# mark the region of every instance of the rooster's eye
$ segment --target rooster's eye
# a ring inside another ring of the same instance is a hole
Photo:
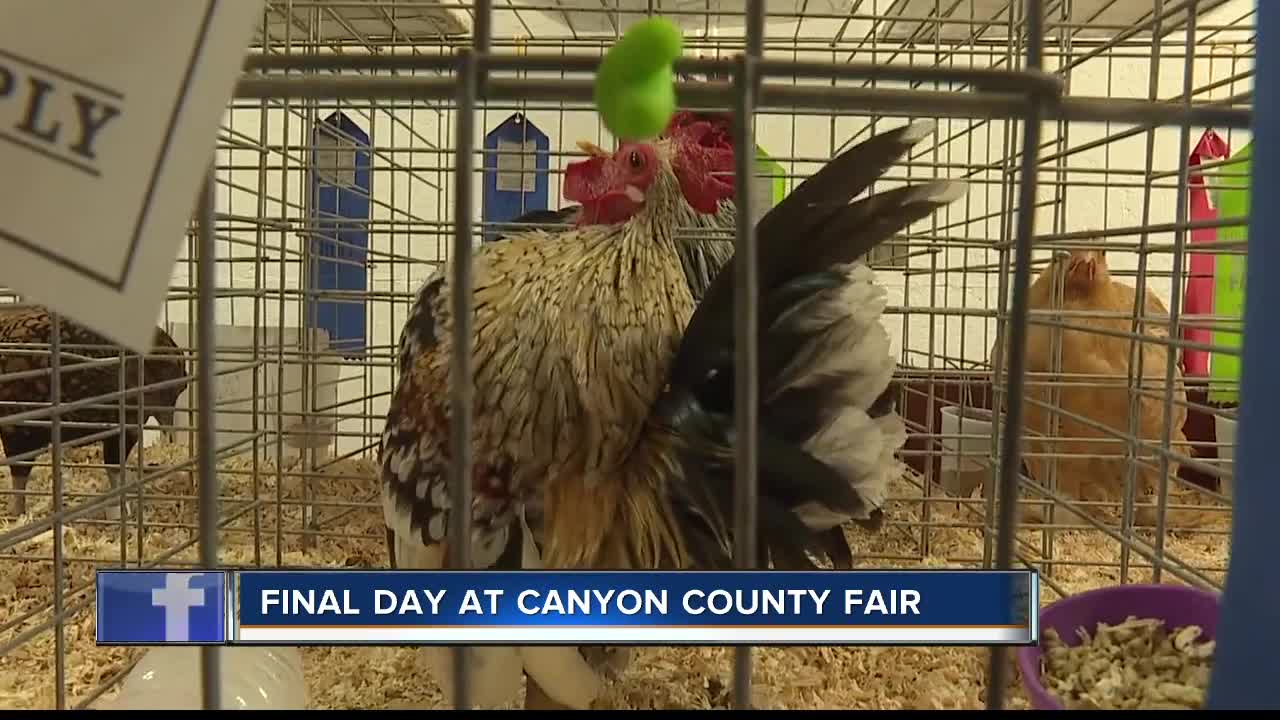
[[[636,151],[632,151],[629,156],[629,163],[633,169],[641,169],[644,165],[644,159],[642,155]]]

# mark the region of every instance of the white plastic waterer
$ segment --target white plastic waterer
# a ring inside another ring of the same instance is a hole
[[[291,647],[236,646],[217,648],[220,656],[220,693],[222,710],[306,710],[307,698],[302,659],[299,649]],[[150,649],[124,679],[120,693],[114,699],[100,703],[98,709],[123,710],[202,710],[201,648],[189,646],[158,646]]]
[[[992,465],[990,461],[992,428],[990,411],[974,407],[965,407],[961,416],[961,408],[957,406],[944,406],[941,410],[941,434],[948,437],[941,438],[942,452],[940,460],[940,485],[947,494],[958,497],[968,497],[988,478]]]
[[[1222,415],[1215,415],[1215,434],[1220,468],[1225,473],[1220,479],[1220,493],[1230,498],[1232,491],[1232,487],[1235,441],[1236,443],[1236,420]]]

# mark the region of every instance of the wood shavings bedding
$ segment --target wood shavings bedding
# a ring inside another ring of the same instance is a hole
[[[983,648],[864,647],[856,648],[755,648],[752,690],[758,707],[784,709],[974,709],[984,707],[989,653]],[[302,493],[299,478],[285,476],[281,489],[287,503],[276,520],[276,470],[271,462],[259,463],[261,563],[276,565],[276,522],[285,531],[280,563],[293,566],[386,567],[385,547],[372,462],[343,460],[322,472],[327,476],[316,485],[315,499],[364,506],[319,509],[345,537],[321,533],[305,551],[300,538]],[[983,554],[980,502],[969,508],[952,501],[920,502],[922,479],[909,475],[898,482],[885,529],[875,536],[853,528],[848,532],[864,567],[979,567]],[[427,670],[420,651],[409,648],[316,648],[303,648],[310,706],[316,709],[444,708],[443,694]],[[596,707],[621,709],[728,708],[731,695],[732,650],[728,648],[644,648],[623,677],[611,686]],[[1040,565],[1046,581],[1073,593],[1120,580],[1120,544],[1094,529],[1022,529],[1017,552],[1033,561],[1043,554],[1045,533],[1052,532],[1053,566]],[[24,615],[48,605],[52,599],[51,531],[0,557],[0,646],[11,643],[32,621],[12,625]],[[82,591],[67,601],[89,603],[66,624],[68,706],[84,702],[126,670],[142,650],[95,647],[91,595]],[[55,705],[53,632],[46,631],[0,656],[0,708],[51,708]],[[181,472],[150,485],[147,491],[169,499],[146,500],[146,519],[160,526],[145,533],[143,555],[149,559],[183,542],[192,543],[172,560],[194,562],[194,501],[174,497],[195,492],[189,473]],[[119,562],[119,525],[78,521],[63,530],[71,591],[91,587],[93,561]],[[1166,552],[1222,583],[1230,516],[1224,513],[1216,529],[1166,534]],[[222,494],[239,499],[222,503],[220,518],[242,510],[253,493],[252,459],[241,457],[220,462]],[[248,511],[220,533],[221,558],[228,564],[254,565],[254,513]],[[100,462],[96,447],[67,452],[68,488],[100,492],[108,488],[104,471],[74,468],[76,462]],[[146,462],[179,463],[189,458],[186,446],[153,446],[145,449]],[[1029,708],[1010,654],[1006,707]],[[1130,554],[1129,580],[1144,580],[1150,563],[1137,553]],[[38,468],[32,477],[31,490],[48,492],[48,468]],[[125,544],[130,558],[137,558],[137,526],[130,526]],[[37,518],[47,512],[48,498],[33,497],[28,501]],[[1059,597],[1049,585],[1041,595],[1045,605]],[[0,533],[23,523],[0,519]],[[1180,582],[1166,573],[1164,582]]]
[[[253,512],[253,458],[241,456],[219,461],[220,503],[219,516],[226,524],[219,534],[219,556],[227,565],[277,565],[277,526],[282,536],[279,564],[290,566],[384,566],[385,550],[372,463],[366,460],[343,460],[320,464],[312,495],[320,527],[311,550],[302,549],[303,491],[300,463],[286,461],[281,483],[272,462],[260,460],[256,495],[261,501],[260,511]],[[118,567],[123,556],[119,522],[76,518],[62,527],[66,607],[78,610],[66,620],[66,695],[69,708],[86,701],[141,656],[143,649],[96,647],[92,587],[95,566]],[[161,566],[197,561],[194,467],[147,482],[141,517],[144,527],[140,547],[137,509],[126,525],[123,550],[131,566],[165,557]],[[0,554],[0,649],[51,622],[53,595],[53,531],[49,529]],[[55,708],[55,633],[49,628],[0,655],[0,709]],[[90,467],[101,462],[100,446],[67,449],[63,461],[66,494],[99,494],[110,487],[104,469]],[[27,517],[0,517],[0,534],[46,519],[51,507],[49,469],[47,465],[32,472],[29,496]],[[163,466],[183,465],[191,459],[191,450],[183,445],[155,444],[144,449],[142,461]],[[84,503],[84,497],[65,500],[68,508]],[[2,472],[0,489],[9,489],[8,472]],[[285,503],[276,504],[278,484]],[[35,461],[49,463],[48,452]],[[136,466],[137,452],[127,462]],[[148,476],[161,470],[150,467]]]

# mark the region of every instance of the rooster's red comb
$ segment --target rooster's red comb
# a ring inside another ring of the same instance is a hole
[[[663,134],[673,145],[672,164],[686,198],[692,207],[701,212],[714,213],[720,200],[732,198],[734,190],[733,174],[734,158],[731,118],[730,113],[679,111],[673,116]]]
[[[731,146],[732,136],[731,114],[722,112],[697,112],[684,110],[674,114],[663,134],[664,137],[673,138],[695,132],[694,128],[710,127],[716,134],[723,136],[716,138]]]

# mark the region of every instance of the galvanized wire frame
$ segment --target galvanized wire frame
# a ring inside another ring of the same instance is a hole
[[[456,161],[458,169],[456,185],[455,224],[451,305],[454,321],[453,343],[467,351],[455,352],[450,364],[450,379],[452,450],[449,470],[451,508],[465,510],[449,513],[450,561],[454,568],[467,569],[471,567],[471,474],[472,453],[470,444],[473,405],[472,364],[471,252],[471,183],[474,108],[477,89],[477,56],[463,49],[460,55]],[[470,684],[467,646],[456,646],[454,650],[454,683],[455,703],[458,708],[470,709]]]
[[[1001,273],[1001,297],[1009,295],[1009,315],[994,311],[1012,347],[1007,369],[997,355],[995,375],[1007,377],[1008,424],[996,424],[993,453],[1000,460],[998,483],[988,494],[986,565],[1008,569],[1017,561],[1015,503],[1018,487],[1027,487],[1121,543],[1123,576],[1127,577],[1130,552],[1150,560],[1157,578],[1163,571],[1193,583],[1204,580],[1198,570],[1162,560],[1168,480],[1159,483],[1160,527],[1152,547],[1132,535],[1132,470],[1127,483],[1125,519],[1119,532],[1087,517],[1055,491],[1019,482],[1022,432],[1000,432],[1004,427],[1021,428],[1027,384],[1024,341],[1031,318],[1026,307],[1033,241],[1065,247],[1084,236],[1057,227],[1038,233],[1035,224],[1037,174],[1053,149],[1041,142],[1041,121],[1132,122],[1141,126],[1115,135],[1146,133],[1145,194],[1161,179],[1152,163],[1155,127],[1179,126],[1184,151],[1192,124],[1247,128],[1251,118],[1249,109],[1192,101],[1196,8],[1221,5],[1217,0],[1159,2],[1145,27],[1152,30],[1152,53],[1159,55],[1162,24],[1186,9],[1186,54],[1181,97],[1160,101],[1154,61],[1149,97],[1138,101],[1065,95],[1062,81],[1043,67],[1045,15],[1056,8],[1066,15],[1066,3],[1014,1],[1025,27],[1020,68],[979,70],[938,67],[923,68],[872,62],[848,63],[763,59],[765,2],[747,2],[746,52],[731,60],[681,60],[680,72],[718,72],[731,78],[727,87],[698,82],[679,82],[682,103],[731,109],[734,119],[738,221],[735,289],[737,338],[736,435],[741,438],[736,457],[735,558],[739,568],[755,565],[757,315],[756,250],[748,182],[756,111],[775,108],[920,114],[934,117],[1012,119],[1021,122],[1021,150],[1006,144],[1007,171],[1019,179],[998,206],[1018,205],[1017,215],[1000,231],[1010,273]],[[453,295],[456,346],[471,348],[472,171],[477,115],[484,101],[589,101],[592,79],[490,77],[491,70],[539,70],[586,74],[596,66],[597,58],[574,55],[528,57],[494,49],[489,1],[471,5],[473,46],[450,55],[359,54],[306,55],[250,53],[236,98],[266,101],[280,99],[457,100],[450,223]],[[199,555],[201,566],[218,567],[219,498],[215,463],[217,453],[213,383],[217,374],[212,356],[215,279],[214,217],[225,227],[237,219],[214,214],[213,177],[200,194],[193,266],[197,278],[192,328],[196,328],[199,456],[191,465],[199,471]],[[55,314],[51,364],[52,436],[53,511],[48,518],[0,534],[0,551],[52,528],[54,568],[66,563],[62,529],[94,503],[67,510],[61,413],[70,410],[60,402],[58,318]],[[450,400],[453,409],[451,487],[452,507],[469,507],[471,450],[467,441],[473,422],[470,354],[462,351],[452,357]],[[55,571],[52,621],[57,646],[54,667],[57,708],[67,707],[65,618],[85,604],[68,593],[63,573]],[[1176,222],[1107,229],[1092,236],[1136,235],[1141,251],[1152,250],[1147,237],[1154,232],[1174,232],[1174,284],[1180,283],[1186,235],[1207,223],[1188,223],[1185,193],[1180,193]],[[450,566],[470,567],[470,515],[458,512],[450,519]],[[965,82],[975,89],[966,93],[860,87],[854,81]],[[988,707],[1003,707],[1007,668],[1005,648],[993,648],[987,686]],[[750,706],[751,648],[738,648],[734,654],[734,706]],[[434,70],[453,77],[321,76],[310,72],[342,70]],[[205,650],[202,674],[203,704],[217,708],[219,670],[214,652]],[[1170,296],[1170,347],[1212,349],[1180,338],[1180,297]],[[473,693],[466,665],[455,666],[455,705],[470,708]],[[1128,452],[1154,451],[1163,469],[1173,454],[1167,422],[1157,448],[1130,441]],[[120,503],[147,481],[139,452],[139,479],[101,503]],[[796,77],[831,80],[831,86],[790,86],[782,83]],[[248,367],[281,350],[262,350],[256,335]],[[1146,252],[1139,253],[1139,304],[1146,277]],[[282,565],[282,523],[276,520],[276,565]],[[1185,187],[1189,170],[1184,152],[1176,178]],[[259,412],[253,412],[253,445],[258,446]],[[259,218],[266,216],[264,191],[259,187]],[[257,224],[258,235],[286,230]],[[261,288],[264,262],[257,262],[255,280]],[[125,393],[112,396],[124,416]],[[1173,402],[1166,393],[1163,410],[1167,421]],[[256,535],[262,507],[252,506]],[[0,656],[30,634],[0,647]],[[308,106],[306,126],[314,122],[315,108]],[[276,465],[282,465],[282,445],[276,444]],[[1129,335],[1136,338],[1141,325],[1136,319]],[[1142,29],[1135,26],[1119,34],[1128,37]],[[277,519],[283,492],[277,483]],[[457,648],[454,661],[461,663],[465,650]],[[1221,219],[1207,225],[1224,226],[1233,219]]]
[[[1021,457],[1022,423],[1027,346],[1026,339],[1029,308],[1028,300],[1030,279],[1031,242],[1035,231],[1035,205],[1039,142],[1045,98],[1032,94],[1023,122],[1023,139],[1015,245],[1014,279],[1010,315],[1011,327],[1009,345],[1009,383],[1006,427],[1013,430],[1004,434],[1002,451],[1000,455],[997,542],[995,565],[998,570],[1010,569],[1013,564],[1014,542],[1018,519],[1016,513]],[[1027,66],[1032,72],[1042,69],[1043,3],[1027,0],[1025,14],[1027,30]],[[992,646],[988,675],[987,704],[989,709],[1001,709],[1009,665],[1006,660],[1007,647]]]
[[[757,563],[758,427],[758,303],[759,297],[757,239],[753,222],[751,184],[756,145],[754,127],[754,96],[757,86],[756,66],[762,53],[765,13],[764,0],[747,0],[746,53],[740,56],[732,79],[737,98],[733,108],[734,120],[732,130],[734,136],[736,229],[735,268],[735,435],[738,439],[735,461],[735,564],[742,569],[754,569]],[[736,646],[734,656],[733,704],[739,709],[751,708],[751,647]]]
[[[215,382],[216,310],[215,306],[216,270],[214,171],[211,166],[201,189],[197,206],[199,235],[198,314],[203,321],[198,324],[198,358],[197,375],[199,448],[199,553],[201,566],[212,569],[220,567],[217,536],[219,495],[216,461],[217,428],[215,418]],[[201,649],[201,672],[202,702],[205,709],[220,709],[220,666],[219,647],[207,646]]]

